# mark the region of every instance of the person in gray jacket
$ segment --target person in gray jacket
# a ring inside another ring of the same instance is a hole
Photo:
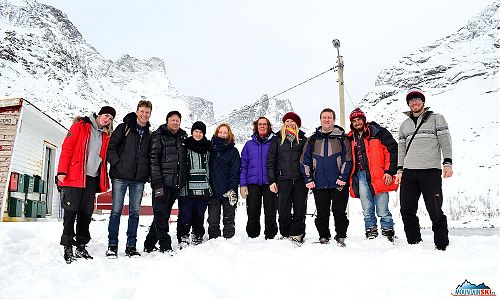
[[[432,223],[432,227],[436,249],[445,251],[449,244],[447,223],[447,219],[442,210],[443,198],[441,173],[445,179],[453,175],[452,166],[452,144],[447,122],[442,115],[430,111],[428,107],[424,107],[426,98],[420,89],[410,89],[405,97],[410,111],[404,113],[409,117],[401,125],[399,131],[398,154],[398,174],[395,182],[400,184],[400,195],[401,213],[407,240],[409,244],[416,244],[422,241],[420,230],[419,220],[417,216],[418,201],[422,193],[424,201]]]

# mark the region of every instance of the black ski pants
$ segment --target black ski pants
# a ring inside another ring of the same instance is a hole
[[[263,203],[264,208],[265,224],[264,234],[266,239],[273,239],[278,232],[277,221],[276,222],[278,201],[275,193],[271,192],[268,184],[262,185],[251,184],[247,186],[248,190],[248,195],[246,201],[247,213],[248,219],[246,229],[247,234],[251,238],[259,237],[261,228],[260,221],[261,212]]]
[[[180,243],[183,237],[189,237],[190,232],[192,227],[192,234],[199,238],[203,238],[205,232],[204,223],[205,213],[208,205],[207,201],[201,198],[193,197],[185,196],[187,197],[180,197],[178,203],[179,208],[179,212],[177,222],[177,239]]]
[[[305,235],[305,230],[306,226],[305,224],[307,205],[307,198],[308,190],[305,185],[304,181],[301,177],[300,179],[288,180],[279,180],[278,185],[279,216],[278,218],[280,234],[284,237],[303,235]]]
[[[223,226],[223,230],[222,234],[224,238],[228,239],[233,237],[235,234],[235,221],[236,205],[231,205],[227,197],[221,197],[219,198],[212,198],[208,205],[208,222],[209,224],[208,229],[209,239],[217,238],[221,236],[220,224],[221,216],[221,210],[223,215],[222,220]]]
[[[163,196],[157,197],[153,197],[152,201],[154,218],[144,243],[144,247],[147,249],[153,249],[158,241],[160,246],[161,251],[171,250],[171,238],[169,234],[169,221],[173,205],[178,196],[178,189],[176,189],[165,187]]]
[[[60,244],[64,246],[77,245],[86,245],[91,239],[89,228],[91,221],[94,205],[95,196],[99,182],[99,177],[86,176],[86,188],[63,187],[63,201],[62,205],[64,210],[63,223],[63,232],[61,237]],[[75,232],[75,220],[76,222],[76,235]]]
[[[330,209],[333,214],[336,237],[341,238],[345,238],[346,236],[347,230],[349,223],[346,212],[349,194],[349,188],[346,184],[340,192],[337,188],[323,189],[313,189],[317,213],[315,224],[320,238],[324,238],[331,239],[331,234],[329,226],[330,220]]]
[[[418,202],[421,194],[423,195],[425,206],[432,222],[432,229],[434,233],[434,242],[436,246],[445,248],[449,243],[448,234],[447,219],[442,210],[443,199],[442,190],[442,185],[441,170],[437,169],[404,169],[400,187],[400,196],[401,212],[404,228],[408,243],[413,244],[419,242],[421,238],[419,219],[417,216]]]

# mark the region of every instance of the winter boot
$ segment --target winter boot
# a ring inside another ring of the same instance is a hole
[[[136,247],[131,246],[127,246],[125,252],[126,255],[130,257],[137,256],[141,256],[141,254],[137,251]]]
[[[144,251],[143,252],[147,253],[156,252],[154,251],[159,251],[159,248],[155,246],[151,247],[153,248],[144,247]]]
[[[303,242],[304,242],[303,239],[303,235],[299,235],[295,236],[290,236],[290,241],[295,245],[299,247],[302,246]]]
[[[395,233],[393,228],[383,228],[382,231],[382,236],[385,236],[390,242],[394,243]]]
[[[345,240],[345,238],[335,236],[335,238],[334,238],[337,243],[338,246],[341,247],[346,247]]]
[[[320,244],[329,244],[330,242],[328,238],[320,238],[319,241]]]
[[[76,247],[75,256],[77,258],[93,259],[93,258],[88,252],[85,245],[80,245]]]
[[[196,246],[202,243],[203,243],[203,236],[200,236],[202,237],[192,234],[191,237],[191,241],[192,245]]]
[[[179,249],[181,250],[189,246],[190,242],[189,236],[182,236],[180,239],[179,245]]]
[[[378,235],[378,231],[377,227],[374,227],[366,229],[365,234],[366,238],[369,239],[375,239]]]
[[[71,246],[64,246],[64,258],[67,264],[69,264],[75,260],[75,258],[73,252],[73,246],[69,245]]]
[[[106,252],[106,257],[109,258],[117,258],[117,254],[118,246],[108,246],[108,248]]]

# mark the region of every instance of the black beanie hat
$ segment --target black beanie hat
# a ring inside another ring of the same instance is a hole
[[[116,112],[114,108],[110,106],[103,106],[100,110],[98,114],[99,115],[105,114],[109,114],[113,116],[114,119],[116,116]]]
[[[206,126],[203,122],[199,121],[197,121],[192,125],[191,130],[191,135],[195,130],[199,129],[198,130],[202,131],[204,136],[206,135]]]

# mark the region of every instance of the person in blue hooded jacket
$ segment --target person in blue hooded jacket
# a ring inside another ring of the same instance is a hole
[[[335,125],[335,113],[332,109],[326,108],[320,113],[321,126],[317,128],[316,132],[307,140],[301,159],[301,168],[307,188],[312,190],[314,195],[317,212],[317,216],[315,220],[315,224],[319,234],[319,241],[323,244],[329,243],[331,236],[329,227],[330,213],[330,208],[334,217],[336,234],[334,238],[339,246],[345,247],[345,242],[346,234],[349,223],[346,212],[347,204],[349,196],[349,177],[353,165],[352,160],[352,152],[349,141],[343,128]]]
[[[227,239],[232,238],[235,233],[235,215],[238,196],[238,191],[240,171],[240,155],[238,151],[235,147],[234,136],[229,125],[224,123],[218,126],[211,141],[213,146],[209,158],[210,178],[214,191],[214,195],[208,206],[208,221],[209,225],[208,229],[209,239],[217,238],[221,236],[220,224],[221,210],[223,215],[222,224],[223,222],[223,229],[222,236]]]
[[[267,160],[270,145],[275,138],[270,121],[266,117],[261,117],[253,123],[253,134],[251,139],[246,142],[242,150],[241,159],[240,188],[240,195],[246,199],[247,214],[248,218],[246,229],[247,234],[251,238],[259,237],[261,228],[260,221],[262,206],[264,206],[265,224],[264,234],[266,239],[273,239],[277,233],[278,229],[276,220],[278,204],[276,194],[271,192],[269,188],[269,179],[267,173]]]

